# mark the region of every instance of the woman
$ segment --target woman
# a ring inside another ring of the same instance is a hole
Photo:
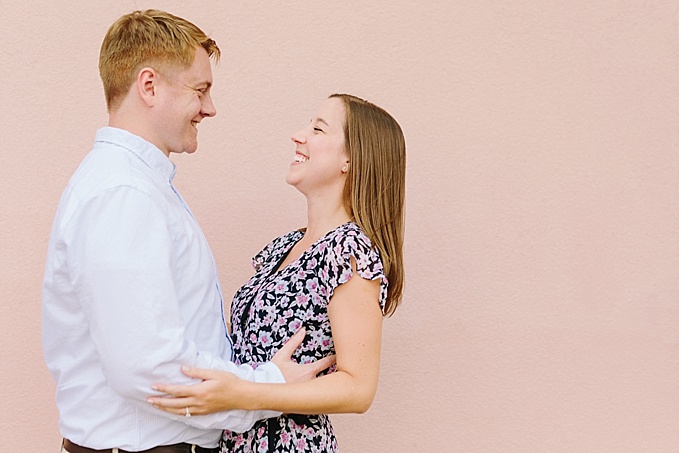
[[[288,413],[279,417],[259,421],[246,433],[224,432],[222,447],[223,452],[277,451],[337,451],[337,444],[327,413],[363,413],[370,407],[376,392],[378,381],[383,315],[392,315],[401,300],[404,277],[402,255],[404,219],[405,165],[405,144],[402,132],[396,121],[382,109],[357,97],[342,94],[329,96],[311,123],[292,137],[297,149],[285,181],[306,196],[308,221],[306,229],[291,232],[272,241],[252,260],[256,273],[234,296],[231,313],[235,361],[254,365],[268,361],[299,328],[305,326],[307,336],[293,356],[301,364],[336,354],[336,364],[321,377],[307,382],[281,385],[245,382],[225,372],[192,369],[186,374],[206,381],[195,386],[157,386],[176,398],[153,398],[154,405],[181,415],[189,406],[193,415],[232,409],[254,410],[263,407]]]

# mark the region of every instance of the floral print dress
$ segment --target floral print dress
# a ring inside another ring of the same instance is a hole
[[[277,269],[293,247],[305,234],[301,231],[293,231],[274,240],[252,259],[256,273],[234,296],[231,309],[232,336],[234,345],[234,361],[239,364],[248,364],[254,367],[269,360],[300,327],[304,326],[307,332],[305,340],[292,357],[299,363],[308,363],[335,353],[327,310],[327,306],[336,288],[352,278],[351,257],[355,260],[357,273],[361,278],[381,281],[380,304],[383,310],[387,292],[387,282],[379,255],[368,238],[354,222],[348,222],[336,228],[318,240],[297,259],[284,268]],[[337,452],[338,447],[328,415],[308,415],[286,414],[278,417],[258,421],[249,432],[241,433],[225,430],[221,445],[221,452],[261,453],[266,452]],[[336,371],[334,365],[324,374]]]

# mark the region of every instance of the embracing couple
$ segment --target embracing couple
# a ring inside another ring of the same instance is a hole
[[[193,153],[197,148],[197,125],[217,113],[211,98],[212,62],[221,56],[217,44],[192,23],[163,11],[147,10],[124,15],[109,28],[101,48],[99,66],[109,114],[109,125],[97,131],[93,146],[72,177],[61,198],[50,237],[42,294],[43,347],[46,363],[55,380],[63,452],[335,452],[338,446],[327,413],[364,413],[372,403],[378,384],[382,320],[400,304],[404,278],[402,253],[404,223],[405,143],[399,124],[383,109],[351,95],[331,95],[320,107],[311,122],[292,136],[294,147],[286,180],[307,198],[307,226],[274,239],[253,257],[254,275],[236,292],[230,309],[231,334],[227,333],[217,269],[208,243],[185,201],[173,185],[175,166],[169,159],[170,153]]]

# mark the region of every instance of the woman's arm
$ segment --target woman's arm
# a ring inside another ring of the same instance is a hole
[[[328,312],[336,354],[337,371],[307,382],[282,384],[259,384],[241,380],[226,372],[192,369],[186,373],[190,376],[204,379],[203,383],[191,386],[157,386],[158,390],[174,396],[170,398],[153,397],[148,400],[161,409],[178,414],[184,414],[187,406],[192,414],[197,415],[233,409],[259,410],[266,409],[292,413],[316,414],[327,413],[363,413],[370,407],[376,393],[378,382],[381,344],[382,314],[379,303],[380,281],[363,279],[356,272],[355,263],[352,258],[353,275],[350,280],[336,288],[328,307]],[[285,354],[277,354],[271,361],[285,360]]]

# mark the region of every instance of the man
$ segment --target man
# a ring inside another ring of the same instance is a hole
[[[111,26],[102,44],[99,64],[109,113],[109,126],[98,130],[93,147],[71,179],[61,199],[51,233],[43,289],[43,347],[47,365],[57,384],[56,400],[60,413],[60,429],[64,439],[63,451],[70,453],[143,451],[156,452],[215,452],[223,428],[245,431],[258,419],[280,415],[270,411],[234,411],[198,417],[178,416],[159,411],[146,402],[155,382],[192,382],[180,372],[183,365],[226,370],[250,381],[275,383],[310,379],[330,364],[327,360],[308,365],[293,365],[289,355],[296,345],[255,370],[229,362],[231,351],[223,315],[223,303],[213,256],[202,232],[186,204],[172,184],[175,167],[168,158],[171,153],[195,153],[199,122],[216,114],[210,93],[212,82],[211,58],[218,60],[220,53],[216,43],[190,22],[162,11],[146,10],[125,15]]]

